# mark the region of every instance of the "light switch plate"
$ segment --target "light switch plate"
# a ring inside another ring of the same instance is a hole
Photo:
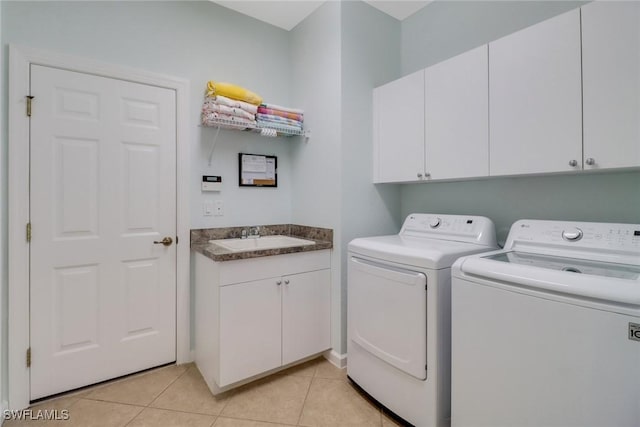
[[[223,208],[223,201],[221,200],[215,200],[214,205],[214,211],[213,215],[216,216],[222,216],[224,215]]]
[[[212,216],[214,213],[214,205],[213,201],[209,200],[203,202],[203,215],[206,216]]]

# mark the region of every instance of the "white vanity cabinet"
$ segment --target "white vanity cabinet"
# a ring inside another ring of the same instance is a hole
[[[584,170],[595,169],[640,166],[640,2],[593,2],[581,8],[582,20],[582,46],[584,129]]]
[[[330,250],[314,251],[241,260],[215,262],[199,253],[195,254],[196,293],[195,342],[196,364],[213,393],[225,390],[235,384],[330,349]]]
[[[424,176],[425,166],[424,129],[424,69],[374,89],[373,94],[373,131],[374,183],[404,182],[421,180]]]
[[[582,169],[581,43],[580,38],[580,11],[576,9],[519,31],[489,44],[490,154],[490,175],[510,175],[578,170]]]

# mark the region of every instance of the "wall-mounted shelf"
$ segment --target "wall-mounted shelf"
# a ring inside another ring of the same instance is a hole
[[[298,130],[291,129],[288,127],[282,127],[275,125],[266,126],[261,124],[250,124],[232,121],[230,120],[215,118],[217,119],[209,119],[201,126],[205,127],[222,128],[234,130],[242,130],[260,133],[265,136],[283,136],[287,137],[294,136],[304,136],[308,139],[310,136],[310,131],[302,129]],[[270,131],[275,131],[275,134],[274,134]]]

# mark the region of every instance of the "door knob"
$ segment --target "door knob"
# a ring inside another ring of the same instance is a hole
[[[173,243],[173,239],[170,237],[165,237],[160,241],[155,241],[152,243],[157,244],[161,244],[165,246],[169,246]]]

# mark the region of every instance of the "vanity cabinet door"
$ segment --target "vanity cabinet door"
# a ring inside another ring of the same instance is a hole
[[[282,294],[282,361],[284,365],[331,348],[330,337],[330,269],[325,269],[306,273],[291,275],[283,277]]]
[[[582,169],[582,125],[580,19],[579,10],[576,9],[519,31],[489,44],[490,176],[571,171]]]
[[[608,168],[640,166],[640,3],[631,2],[595,2],[582,7],[582,40],[584,115],[584,170]]]
[[[219,310],[220,328],[220,343],[219,386],[222,387],[281,366],[282,359],[281,324],[282,319],[281,308],[281,285],[277,285],[281,277],[262,280],[224,286],[220,288]]]

